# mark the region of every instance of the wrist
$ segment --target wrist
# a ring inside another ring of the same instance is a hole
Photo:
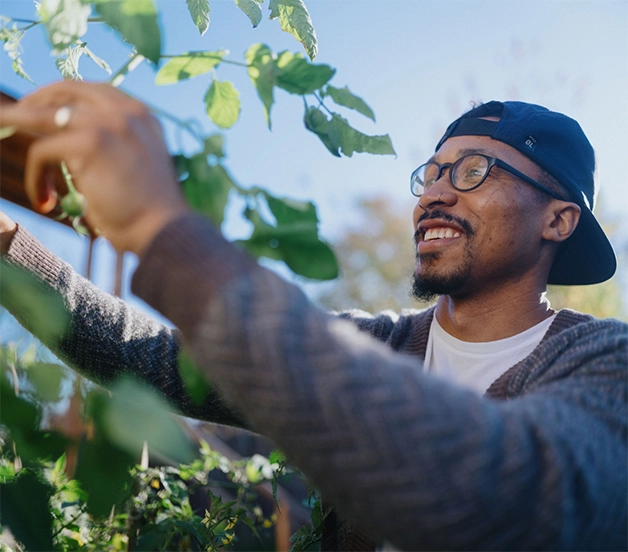
[[[13,222],[12,227],[2,228],[0,230],[0,256],[4,256],[8,251],[13,238],[17,230],[17,224]]]

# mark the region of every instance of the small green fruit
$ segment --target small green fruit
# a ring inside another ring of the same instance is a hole
[[[84,215],[87,205],[85,197],[81,194],[77,192],[67,193],[62,199],[60,203],[61,207],[66,214],[71,217],[81,217]]]

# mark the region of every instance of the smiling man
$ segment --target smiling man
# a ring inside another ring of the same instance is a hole
[[[411,175],[411,190],[419,198],[414,211],[415,238],[417,246],[417,268],[413,282],[413,295],[421,300],[439,296],[426,348],[425,366],[427,370],[464,383],[482,392],[505,371],[530,354],[552,326],[557,317],[544,296],[547,284],[590,284],[604,281],[612,276],[616,267],[615,255],[607,238],[593,215],[595,160],[593,150],[577,122],[543,107],[519,102],[492,102],[475,107],[451,125],[437,146],[434,156]],[[576,314],[566,311],[558,315],[557,327],[576,322]]]
[[[592,148],[576,121],[538,106],[516,102],[494,102],[478,107],[451,124],[432,158],[412,174],[412,192],[419,197],[414,213],[417,262],[413,292],[420,297],[439,295],[436,307],[399,316],[353,312],[333,316],[311,305],[300,290],[263,268],[230,243],[206,220],[190,212],[183,200],[157,124],[145,107],[108,86],[63,82],[40,90],[0,114],[0,122],[42,135],[30,150],[25,185],[36,208],[49,211],[56,201],[45,172],[63,159],[89,204],[88,218],[118,249],[136,252],[141,259],[132,284],[134,292],[176,324],[201,370],[214,385],[202,406],[193,402],[182,385],[177,363],[179,342],[174,332],[92,287],[13,222],[0,217],[0,241],[7,261],[31,271],[46,285],[62,295],[73,320],[69,333],[59,342],[47,343],[64,361],[104,385],[123,371],[131,371],[165,394],[185,415],[252,428],[270,437],[338,509],[380,541],[408,550],[619,550],[628,547],[628,447],[627,325],[567,310],[555,313],[543,296],[547,283],[586,284],[610,279],[615,270],[615,254],[591,211],[594,197],[594,157]],[[333,529],[322,549],[358,550],[367,544],[341,520],[329,517]],[[32,324],[18,297],[3,299],[27,328]]]

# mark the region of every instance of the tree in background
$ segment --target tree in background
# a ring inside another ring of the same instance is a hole
[[[317,300],[326,308],[334,310],[342,310],[358,308],[374,313],[389,309],[396,311],[406,308],[420,308],[427,305],[419,302],[409,296],[411,279],[414,269],[414,249],[411,211],[412,203],[410,199],[405,206],[398,206],[386,195],[374,196],[358,200],[359,217],[354,225],[346,229],[344,233],[333,245],[340,263],[340,277],[317,296]]]

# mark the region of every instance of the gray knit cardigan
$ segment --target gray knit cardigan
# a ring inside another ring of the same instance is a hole
[[[144,254],[131,284],[134,292],[172,321],[180,330],[169,329],[90,285],[20,228],[7,255],[7,261],[27,269],[64,297],[73,326],[61,343],[47,343],[60,358],[91,379],[106,384],[127,369],[163,392],[184,415],[255,429],[272,439],[322,492],[325,497],[377,539],[407,550],[599,550],[628,549],[628,330],[626,324],[561,310],[537,349],[494,382],[484,397],[421,372],[433,309],[399,316],[352,314],[334,317],[310,304],[301,291],[260,266],[222,238],[213,226],[198,216],[186,215],[163,230]],[[216,389],[200,407],[186,396],[175,359],[182,339]],[[28,328],[29,324],[17,298],[3,297],[3,304]]]

